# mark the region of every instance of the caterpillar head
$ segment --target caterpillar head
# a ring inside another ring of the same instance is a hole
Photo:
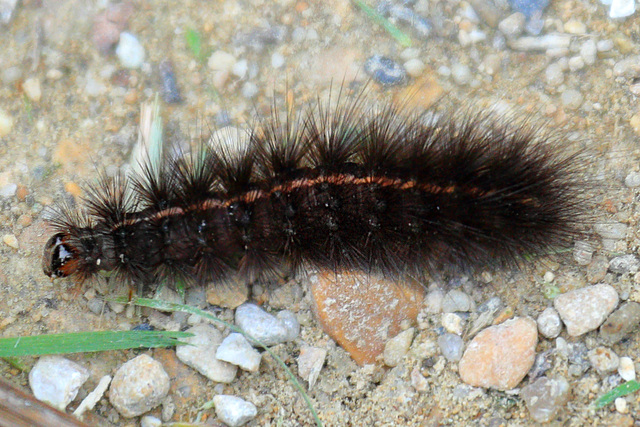
[[[46,275],[53,278],[58,277],[66,277],[78,271],[79,261],[79,255],[77,249],[68,243],[69,236],[62,233],[57,233],[51,237],[45,245],[42,263],[43,270]]]

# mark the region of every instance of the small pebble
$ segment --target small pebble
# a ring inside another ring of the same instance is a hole
[[[42,95],[40,81],[38,78],[30,78],[25,80],[22,87],[27,97],[32,101],[36,103],[40,101]]]
[[[469,83],[472,78],[471,71],[469,67],[463,64],[458,64],[453,65],[451,69],[452,76],[455,82],[460,85],[464,85]]]
[[[276,52],[272,54],[271,59],[271,64],[272,68],[276,69],[280,68],[285,65],[285,60],[284,56]]]
[[[162,425],[162,420],[156,417],[147,415],[140,418],[140,426],[143,427],[161,427]]]
[[[120,39],[116,50],[116,54],[122,66],[126,68],[135,69],[142,67],[145,57],[145,52],[144,48],[133,34],[126,32],[122,32],[120,35]]]
[[[575,109],[579,108],[583,101],[583,95],[579,91],[572,89],[568,89],[561,94],[561,100],[564,106],[570,109]]]
[[[619,240],[625,238],[627,233],[628,227],[626,224],[618,223],[604,223],[600,224],[594,224],[594,230],[597,234],[606,239]]]
[[[248,71],[248,61],[245,59],[241,59],[236,62],[233,66],[231,71],[233,75],[241,79],[243,79],[246,75]]]
[[[613,350],[607,347],[601,346],[588,352],[588,358],[592,367],[600,374],[603,375],[609,374],[617,370],[619,366],[619,358]]]
[[[442,316],[441,323],[446,331],[454,334],[461,335],[464,329],[464,322],[461,316],[454,313],[444,313]]]
[[[522,34],[525,26],[526,18],[523,14],[519,12],[515,12],[504,19],[498,24],[498,29],[508,38],[514,38]]]
[[[216,395],[213,399],[217,417],[226,424],[231,427],[238,427],[243,425],[255,418],[257,415],[257,409],[255,405],[238,397],[229,395]]]
[[[34,395],[37,399],[48,403],[62,411],[75,399],[81,386],[86,382],[90,375],[89,371],[85,368],[74,362],[60,356],[42,356],[29,373],[29,385]]]
[[[245,303],[236,309],[235,316],[236,325],[246,333],[252,337],[260,341],[266,346],[270,346],[287,341],[291,334],[283,322],[274,316],[268,313],[255,304],[249,303]]]
[[[364,66],[364,71],[377,82],[385,86],[397,85],[405,82],[407,78],[407,74],[405,70],[401,65],[389,58],[379,55],[373,55],[366,60]]]
[[[161,95],[165,102],[170,103],[178,103],[182,101],[182,99],[173,68],[173,64],[168,60],[163,60],[159,65],[159,69],[162,85]]]
[[[613,72],[615,76],[619,76],[627,78],[634,78],[640,76],[640,56],[636,55],[631,56],[623,58],[614,64],[613,68]]]
[[[437,289],[428,293],[425,298],[425,303],[426,311],[431,314],[436,314],[442,312],[442,306],[445,294],[443,290]]]
[[[8,246],[14,249],[19,249],[19,243],[15,235],[13,234],[5,234],[3,237],[3,242]]]
[[[442,312],[445,313],[464,312],[470,312],[473,306],[473,302],[471,298],[464,292],[459,290],[454,289],[446,293],[442,302]]]
[[[234,56],[222,50],[217,50],[209,57],[208,62],[208,67],[212,70],[217,71],[221,71],[230,72],[235,64],[237,60]]]
[[[100,315],[105,313],[109,311],[109,310],[104,301],[98,298],[93,298],[87,301],[87,308],[93,313],[97,315]]]
[[[550,339],[554,339],[559,336],[562,330],[562,323],[560,317],[558,313],[554,308],[548,307],[543,311],[537,319],[537,323],[539,332],[545,337]]]
[[[0,137],[3,137],[7,135],[11,132],[13,125],[14,121],[12,117],[7,113],[4,110],[0,109]]]
[[[599,40],[596,44],[597,51],[600,52],[608,52],[614,49],[614,44],[612,40]]]
[[[620,357],[619,361],[618,372],[621,377],[626,381],[636,381],[636,376],[635,365],[633,361],[630,357],[624,356],[625,357]]]
[[[598,49],[595,41],[591,39],[588,39],[581,45],[580,50],[580,55],[584,61],[585,65],[592,65],[596,62],[597,54]]]
[[[559,49],[561,48],[568,49],[571,44],[572,36],[564,34],[550,34],[545,36],[535,37],[521,37],[517,39],[509,41],[508,44],[512,49],[520,51],[546,51],[552,49]]]
[[[510,390],[518,385],[533,365],[535,360],[535,349],[538,339],[537,325],[531,318],[515,318],[506,321],[500,325],[492,326],[480,332],[468,345],[459,363],[459,372],[463,382],[476,387],[495,388],[499,390]]]
[[[628,273],[635,274],[640,267],[640,261],[633,255],[629,254],[627,255],[619,256],[612,259],[609,264],[609,270],[614,273],[619,274],[624,274]]]
[[[576,241],[573,252],[573,256],[575,261],[580,265],[584,266],[590,264],[593,258],[594,249],[590,243],[583,241]]]
[[[101,400],[108,388],[110,384],[112,379],[110,375],[104,375],[100,380],[95,389],[90,392],[82,401],[78,407],[74,410],[73,415],[77,417],[81,417],[84,412],[88,411],[93,409],[97,403]]]
[[[567,328],[567,331],[570,336],[578,336],[598,328],[615,308],[617,306],[619,298],[615,289],[609,285],[605,284],[599,284],[585,287],[562,294],[555,298],[554,305]]]
[[[414,58],[406,61],[403,65],[407,72],[410,77],[416,78],[422,75],[425,69],[425,65],[420,59]]]
[[[458,362],[461,358],[463,353],[464,343],[461,337],[458,335],[450,333],[445,333],[438,337],[438,344],[440,348],[441,353],[448,361],[453,362]]]
[[[534,16],[543,14],[542,13],[549,4],[549,0],[508,0],[509,6],[510,4],[512,10],[523,13],[528,19],[532,18]]]
[[[609,12],[609,17],[612,19],[624,18],[633,15],[635,12],[635,0],[611,0],[611,6]]]
[[[558,62],[554,62],[549,65],[545,70],[545,79],[547,83],[552,86],[557,86],[561,84],[564,80],[564,75],[562,66]]]
[[[602,325],[599,332],[599,336],[602,341],[608,344],[612,345],[620,341],[632,332],[635,331],[640,323],[640,304],[635,302],[630,301],[622,304],[620,308],[612,313]]]
[[[569,70],[573,72],[578,71],[584,68],[585,64],[585,62],[583,58],[579,56],[575,56],[571,58],[570,58],[568,62]]]
[[[244,97],[248,99],[250,99],[254,97],[258,94],[259,90],[258,86],[255,83],[251,82],[245,82],[243,86],[242,87],[241,92]]]
[[[625,185],[629,188],[635,188],[640,186],[640,173],[633,171],[628,174],[625,179]]]
[[[109,391],[109,401],[122,416],[129,418],[139,416],[160,405],[169,392],[170,380],[161,363],[155,360],[146,354],[142,354],[122,365],[115,373]]]
[[[622,414],[626,414],[628,411],[627,402],[625,398],[623,397],[617,397],[614,401],[614,405],[616,409],[616,411]]]
[[[383,356],[385,364],[390,367],[394,367],[400,364],[404,357],[408,352],[412,342],[415,330],[414,328],[410,328],[404,331],[403,331],[388,341],[387,342],[384,349]]]
[[[194,336],[182,340],[191,345],[182,345],[177,347],[176,354],[179,360],[196,370],[206,377],[215,382],[230,383],[235,379],[237,371],[237,366],[217,359],[216,354],[218,348],[222,341],[222,337],[220,332],[209,324],[199,324],[190,328],[186,332],[194,333]]]
[[[549,422],[555,418],[563,407],[568,403],[571,394],[571,390],[567,380],[563,378],[552,379],[543,377],[538,379],[534,382],[522,388],[520,394],[526,405],[533,420],[539,423],[545,423]]]
[[[586,26],[583,22],[573,19],[572,19],[564,23],[563,27],[565,32],[570,34],[579,35],[585,34],[587,30]]]
[[[320,348],[307,346],[303,346],[300,350],[300,354],[297,361],[298,365],[298,372],[299,376],[308,381],[309,389],[313,387],[320,373],[325,361],[327,354],[327,350]]]
[[[282,310],[276,314],[276,318],[281,321],[287,331],[287,334],[285,338],[285,342],[291,341],[295,339],[299,336],[300,330],[300,324],[295,314],[288,310]]]
[[[216,358],[219,360],[230,363],[250,372],[257,372],[261,361],[261,354],[253,348],[245,338],[245,337],[238,333],[232,333],[224,339],[216,351]]]

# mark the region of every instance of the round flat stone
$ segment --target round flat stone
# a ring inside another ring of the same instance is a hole
[[[619,298],[617,293],[614,288],[606,284],[599,284],[585,287],[562,294],[555,298],[554,305],[566,327],[570,336],[579,336],[596,329],[602,324],[610,313],[614,310],[618,303]]]

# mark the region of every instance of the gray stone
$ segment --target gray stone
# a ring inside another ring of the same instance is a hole
[[[298,374],[304,379],[308,381],[310,390],[314,385],[324,364],[327,354],[327,350],[320,348],[307,346],[303,346],[300,351],[300,354],[298,358]]]
[[[591,365],[599,374],[604,375],[609,374],[617,370],[619,366],[619,358],[613,350],[607,347],[601,346],[588,352],[588,358]]]
[[[465,292],[455,289],[448,292],[444,297],[442,304],[442,313],[466,312],[470,311],[474,304],[472,300]]]
[[[637,272],[640,266],[640,261],[633,255],[630,254],[621,256],[612,259],[609,264],[609,270],[614,273],[618,274],[635,273]]]
[[[463,353],[464,343],[461,337],[455,334],[450,333],[446,333],[438,337],[438,344],[440,348],[442,354],[448,361],[452,362],[456,362],[460,360]]]
[[[287,341],[291,337],[291,332],[281,320],[268,313],[258,306],[251,303],[245,303],[236,309],[235,316],[236,325],[244,332],[256,339],[262,342],[265,346],[270,346]],[[256,346],[253,342],[252,345]]]
[[[558,313],[554,308],[549,307],[543,311],[537,319],[537,323],[539,332],[545,337],[550,339],[554,339],[559,335],[562,330],[562,323],[560,317]]]
[[[225,395],[218,395],[213,398],[217,417],[226,424],[231,427],[238,427],[243,425],[255,418],[257,414],[257,409],[255,405],[240,398],[235,396]]]
[[[387,366],[394,367],[400,363],[409,350],[415,332],[414,328],[410,328],[401,332],[386,343],[383,353],[384,362]]]
[[[640,323],[640,304],[635,302],[626,302],[617,310],[612,313],[600,327],[599,336],[602,341],[610,345],[612,345],[620,341],[633,331],[635,331]]]
[[[170,379],[161,364],[146,354],[142,354],[122,365],[117,371],[111,383],[109,394],[109,400],[116,410],[123,416],[127,418],[139,416],[160,405],[169,392],[170,386]]]
[[[216,382],[229,383],[233,381],[237,372],[237,366],[217,359],[216,354],[218,348],[222,341],[222,336],[218,330],[208,324],[199,324],[186,331],[194,334],[194,336],[182,340],[191,345],[182,345],[177,347],[176,354],[179,360],[196,370],[211,380]]]
[[[216,358],[219,360],[230,363],[250,372],[257,372],[261,361],[261,354],[253,348],[249,342],[240,333],[232,333],[224,339],[216,351]]]

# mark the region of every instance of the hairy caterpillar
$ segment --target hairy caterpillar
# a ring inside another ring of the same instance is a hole
[[[524,256],[566,247],[579,232],[585,212],[583,173],[577,154],[559,150],[560,139],[550,137],[528,122],[497,119],[487,114],[455,113],[451,115],[417,114],[391,104],[381,109],[363,109],[362,96],[350,101],[340,99],[335,105],[319,102],[298,115],[289,114],[281,121],[277,112],[250,131],[249,143],[237,152],[223,146],[202,148],[201,154],[144,164],[138,176],[103,180],[90,189],[84,211],[61,207],[50,221],[55,231],[44,248],[43,271],[51,277],[72,276],[82,281],[100,270],[116,271],[131,281],[147,285],[159,278],[187,277],[200,281],[223,281],[233,276],[251,280],[289,268],[297,269],[308,264],[318,269],[353,270],[393,277],[517,264]]]

